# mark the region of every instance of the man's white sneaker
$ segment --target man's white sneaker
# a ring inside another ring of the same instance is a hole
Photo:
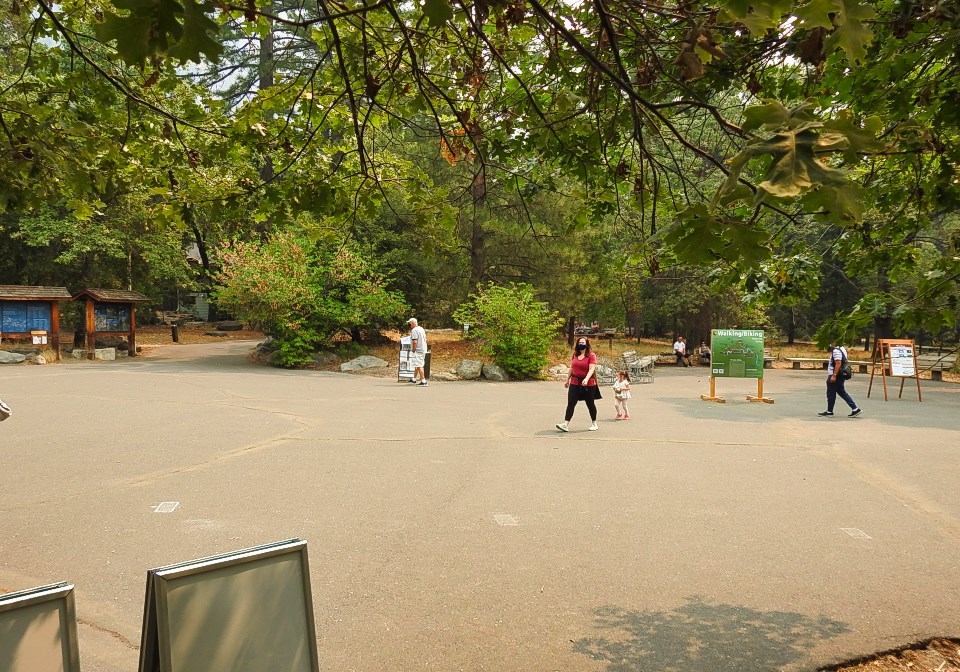
[[[567,422],[562,422],[564,423],[558,423],[556,426],[557,429],[563,432],[569,432],[569,428]]]
[[[588,431],[597,431],[599,428],[596,422],[594,422],[588,427]]]

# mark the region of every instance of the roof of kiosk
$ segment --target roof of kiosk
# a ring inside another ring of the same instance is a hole
[[[70,300],[72,297],[68,290],[64,287],[31,286],[9,285],[0,285],[0,299],[5,300]]]
[[[74,293],[72,298],[75,300],[87,297],[99,302],[126,302],[130,303],[141,302],[146,302],[150,300],[147,296],[135,291],[111,289],[93,289],[89,288]]]

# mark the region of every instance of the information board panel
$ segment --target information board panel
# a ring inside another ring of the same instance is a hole
[[[306,542],[296,539],[284,541],[148,571],[141,651],[140,672],[263,672],[268,669],[289,672],[319,672],[317,649],[306,547]]]
[[[79,654],[73,586],[65,583],[58,583],[0,596],[0,672],[79,672]]]
[[[95,331],[100,332],[130,332],[131,313],[129,304],[95,303],[94,311],[95,319]]]
[[[34,330],[50,331],[52,323],[51,313],[52,307],[51,302],[27,301],[0,301],[0,332],[24,334]]]
[[[908,377],[912,377],[916,376],[914,353],[912,345],[892,345],[889,347],[891,376]]]
[[[711,330],[711,363],[712,377],[751,378],[763,379],[764,351],[764,330]]]

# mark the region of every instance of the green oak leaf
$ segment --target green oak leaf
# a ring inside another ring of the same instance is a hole
[[[664,241],[671,245],[678,258],[687,263],[700,264],[714,262],[720,256],[718,251],[724,247],[721,222],[707,210],[706,206],[697,204],[679,213],[677,222],[666,230],[663,235]]]
[[[840,0],[810,0],[810,1],[798,7],[795,11],[795,15],[799,21],[799,27],[807,29],[818,27],[829,29],[833,29],[833,24],[830,17],[831,14],[837,14],[841,8]]]
[[[424,0],[423,7],[424,14],[427,16],[430,26],[435,27],[441,27],[448,21],[453,18],[453,10],[448,0]]]
[[[840,48],[844,53],[850,62],[862,62],[866,56],[866,46],[872,42],[873,32],[862,22],[874,17],[876,13],[875,9],[865,3],[861,3],[856,0],[840,0],[844,8],[835,18],[837,27],[824,43],[824,53],[828,54]]]
[[[183,13],[183,7],[175,0],[115,0],[114,6],[125,13],[121,15],[109,11],[104,13],[104,21],[95,27],[96,37],[105,42],[116,41],[118,53],[126,63],[137,65],[156,52],[165,52],[171,44],[182,38],[183,29],[177,18]]]
[[[842,134],[848,141],[848,146],[843,149],[845,163],[852,163],[860,159],[858,154],[879,151],[884,145],[877,137],[884,129],[883,120],[878,116],[867,117],[860,125],[854,121],[852,111],[844,110],[837,115],[837,117],[824,123],[824,130]]]
[[[766,101],[765,104],[747,107],[744,111],[744,121],[741,127],[743,131],[748,132],[766,125],[775,126],[779,126],[785,124],[790,117],[790,110],[777,101]]]
[[[203,55],[214,61],[218,59],[223,50],[221,43],[213,37],[219,33],[219,26],[207,13],[212,11],[212,7],[206,3],[198,3],[193,0],[185,0],[184,4],[183,25],[183,37],[168,50],[169,55],[177,58],[182,62],[191,61],[201,64]]]

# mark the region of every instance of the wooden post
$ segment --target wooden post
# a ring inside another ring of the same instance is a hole
[[[130,329],[128,337],[128,343],[129,347],[128,356],[132,357],[136,357],[136,325],[135,308],[136,304],[132,303],[128,304],[130,319]]]
[[[94,302],[92,298],[87,298],[86,303],[86,313],[85,317],[86,331],[86,342],[85,346],[87,359],[91,360],[95,359],[95,346],[96,342]]]
[[[57,360],[60,360],[59,334],[60,330],[59,319],[59,301],[51,302],[51,327],[50,342],[53,348]]]
[[[758,392],[757,397],[747,396],[747,400],[753,402],[760,402],[772,404],[775,403],[775,399],[764,397],[763,392],[763,378],[758,378]]]
[[[725,403],[725,398],[721,397],[717,397],[715,391],[715,377],[711,376],[710,381],[710,395],[701,395],[701,400],[712,401],[719,403]]]

